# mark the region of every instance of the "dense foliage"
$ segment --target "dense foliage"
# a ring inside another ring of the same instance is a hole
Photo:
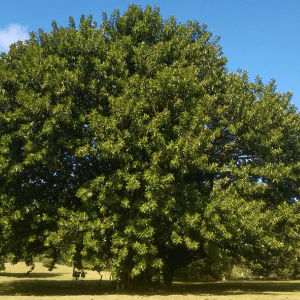
[[[261,264],[275,257],[293,260],[299,237],[300,137],[300,120],[295,108],[290,103],[291,93],[283,94],[276,91],[275,80],[264,86],[259,76],[255,82],[250,82],[246,72],[229,73],[217,39],[212,39],[212,33],[196,22],[178,23],[174,17],[163,20],[157,7],[148,6],[144,11],[139,6],[130,5],[122,17],[117,10],[108,19],[105,13],[99,30],[91,15],[86,19],[82,15],[78,31],[71,16],[68,28],[59,27],[53,20],[53,30],[49,35],[39,28],[24,45],[20,42],[12,45],[8,54],[1,53],[0,66],[0,255],[15,262],[24,257],[29,265],[35,255],[43,254],[51,258],[62,257],[75,268],[100,270],[109,267],[114,277],[130,285],[136,280],[146,283],[157,280],[161,269],[166,283],[170,284],[177,268],[200,258],[207,261],[212,271],[222,274],[232,267],[232,262],[246,258]]]

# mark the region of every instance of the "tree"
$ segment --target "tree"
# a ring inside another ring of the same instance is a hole
[[[32,266],[34,256],[40,254],[56,259],[61,256],[77,270],[111,268],[114,277],[129,286],[136,283],[148,284],[158,279],[162,269],[166,284],[171,285],[175,269],[204,257],[216,273],[223,274],[231,267],[231,261],[243,258],[259,261],[285,254],[293,259],[299,238],[299,225],[300,121],[296,108],[290,104],[291,93],[283,94],[276,91],[275,80],[265,86],[259,77],[251,83],[246,72],[228,73],[221,48],[205,25],[190,21],[185,25],[177,22],[173,16],[164,21],[157,6],[153,9],[149,6],[143,11],[140,6],[130,5],[122,17],[116,9],[109,19],[103,13],[103,22],[98,30],[91,17],[82,15],[78,31],[72,17],[68,28],[58,27],[53,20],[53,30],[49,35],[41,29],[24,44],[18,43],[12,45],[8,54],[2,53],[0,61],[0,240],[0,256],[10,258],[15,263],[24,257]]]

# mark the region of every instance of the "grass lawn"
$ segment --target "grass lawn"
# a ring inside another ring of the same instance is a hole
[[[36,269],[29,275],[25,275],[29,269],[23,262],[16,265],[6,264],[6,272],[0,272],[0,300],[51,300],[57,299],[70,300],[72,299],[77,300],[115,300],[119,299],[126,300],[133,299],[166,300],[189,300],[193,299],[206,300],[239,300],[243,299],[274,300],[283,299],[296,300],[300,300],[300,281],[249,281],[201,283],[185,283],[175,282],[171,288],[157,288],[153,290],[134,290],[116,293],[110,286],[109,276],[109,272],[104,272],[101,287],[99,282],[100,277],[97,272],[89,271],[85,279],[76,281],[72,279],[72,268],[60,265],[50,273],[41,263],[36,263]]]

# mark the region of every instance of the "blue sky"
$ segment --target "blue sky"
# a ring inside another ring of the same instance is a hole
[[[276,78],[277,91],[282,92],[292,91],[294,95],[291,102],[300,108],[300,1],[296,0],[253,0],[249,1],[233,0],[187,0],[183,1],[175,0],[140,0],[132,3],[141,5],[143,9],[149,4],[160,6],[161,13],[164,19],[169,18],[170,15],[174,15],[178,21],[185,23],[189,20],[195,20],[208,25],[208,30],[221,37],[220,44],[223,48],[224,54],[228,59],[227,67],[229,72],[236,72],[238,68],[248,71],[251,80],[253,81],[257,75],[261,76],[264,83],[268,83],[271,78]],[[19,0],[1,2],[0,25],[0,51],[8,52],[10,44],[18,40],[28,39],[30,31],[37,31],[41,26],[48,34],[52,29],[51,22],[56,19],[58,26],[67,27],[69,16],[74,18],[77,27],[81,16],[92,14],[94,19],[99,25],[102,21],[102,12],[106,11],[109,16],[116,7],[123,14],[131,2],[117,0],[113,1],[89,0],[82,1],[74,0],[57,0],[47,1],[33,0],[27,1]]]

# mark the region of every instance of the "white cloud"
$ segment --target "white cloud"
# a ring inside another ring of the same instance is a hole
[[[27,26],[25,27],[19,24],[10,24],[9,26],[4,29],[0,29],[0,48],[4,49],[5,53],[9,51],[9,45],[16,42],[20,40],[24,41],[29,38],[29,34],[27,28]]]

